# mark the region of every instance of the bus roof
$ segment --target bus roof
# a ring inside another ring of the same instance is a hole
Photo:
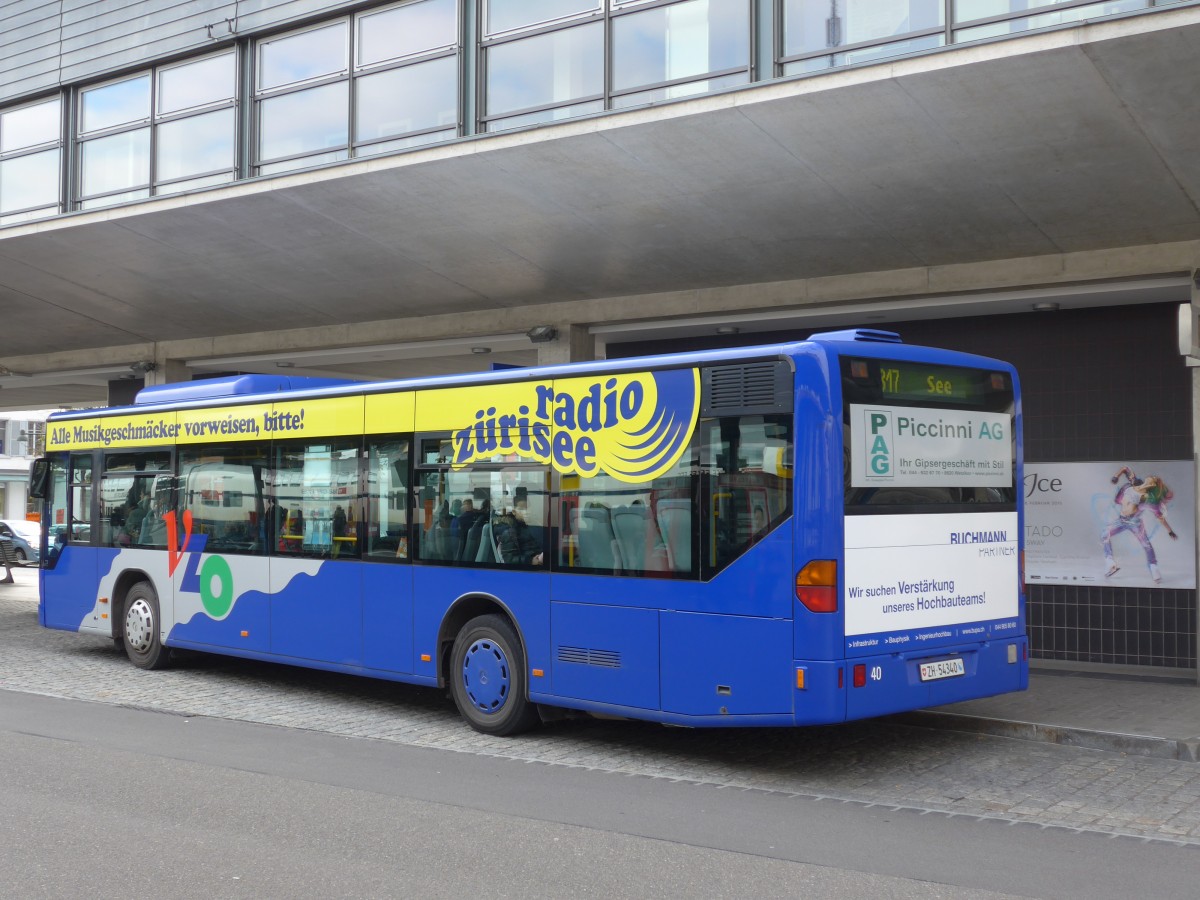
[[[918,350],[923,349],[904,344],[897,333],[871,329],[850,329],[814,334],[800,341],[593,361],[510,368],[491,371],[377,381],[266,375],[240,375],[142,388],[132,406],[63,411],[52,414],[48,420],[57,420],[175,409],[262,402],[279,399],[282,393],[295,400],[437,388],[579,376],[585,373],[617,373],[640,369],[674,367],[774,357],[790,357],[815,345],[844,343],[887,345],[894,349]],[[988,358],[959,353],[955,354],[978,364],[1008,365]]]

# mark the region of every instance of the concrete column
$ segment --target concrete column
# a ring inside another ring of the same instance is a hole
[[[145,374],[145,382],[146,386],[191,381],[191,373],[184,361],[177,359],[171,359],[161,358],[154,361],[154,368]]]
[[[554,340],[537,344],[538,356],[538,365],[548,365],[572,362],[590,361],[596,358],[596,341],[584,325],[566,325],[558,328],[558,333]]]

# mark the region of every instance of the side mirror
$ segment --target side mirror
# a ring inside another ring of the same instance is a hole
[[[29,485],[29,494],[32,498],[41,499],[46,498],[50,474],[50,465],[49,460],[43,457],[35,460],[31,467]]]

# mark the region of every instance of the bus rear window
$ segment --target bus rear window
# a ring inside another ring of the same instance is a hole
[[[915,511],[949,511],[954,508],[999,510],[1015,508],[1015,456],[1013,384],[1008,372],[851,357],[841,360],[846,512]]]

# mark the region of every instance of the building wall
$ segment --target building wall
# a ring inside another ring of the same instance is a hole
[[[1004,359],[1016,365],[1022,381],[1026,468],[1039,462],[1193,459],[1191,374],[1177,347],[1177,304],[1158,304],[871,325],[899,332],[907,343],[939,346]],[[1028,627],[1034,658],[1072,662],[1176,668],[1196,667],[1196,590],[1029,585],[1028,590]],[[677,342],[668,347],[656,341],[609,346],[609,356],[631,356],[649,352],[800,339],[810,332],[778,332],[770,334],[738,335],[735,341],[714,338]],[[1192,511],[1180,509],[1175,515],[1190,515]]]

